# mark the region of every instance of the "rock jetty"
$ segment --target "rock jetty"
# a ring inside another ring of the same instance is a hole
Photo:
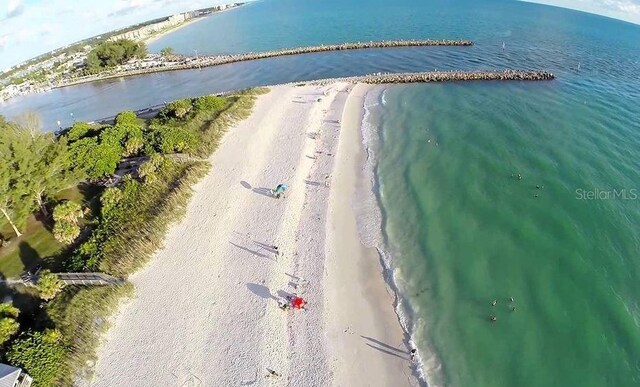
[[[388,84],[411,83],[445,82],[466,81],[546,81],[555,79],[555,77],[551,72],[536,70],[509,70],[497,71],[441,71],[409,73],[380,73],[361,76],[339,78],[311,81],[310,83],[321,85],[337,82],[363,83],[370,84]]]
[[[122,70],[117,68],[111,71],[95,75],[77,78],[62,82],[54,87],[58,88],[107,79],[147,74],[159,72],[191,69],[221,65],[239,62],[286,56],[337,51],[367,49],[413,47],[448,46],[455,46],[464,47],[473,46],[473,41],[467,40],[437,40],[428,39],[424,40],[393,40],[347,43],[331,45],[322,45],[269,51],[256,53],[252,52],[240,54],[212,56],[186,57],[180,57],[174,61],[166,61],[152,67]]]

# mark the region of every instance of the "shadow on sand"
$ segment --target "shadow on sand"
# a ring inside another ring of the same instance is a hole
[[[229,242],[229,243],[238,248],[247,252],[251,253],[251,254],[256,256],[273,260],[273,259],[268,256],[268,255],[260,253],[261,252],[255,251],[250,249],[239,245],[232,242]]]
[[[253,192],[261,195],[266,196],[273,199],[272,190],[268,188],[261,187],[259,188],[253,188],[252,190]]]
[[[252,283],[247,283],[246,285],[249,291],[250,291],[256,295],[264,299],[277,299],[270,291],[266,286],[258,284]]]
[[[372,337],[363,336],[361,335],[362,338],[378,346],[394,351],[404,354],[409,354],[409,352],[404,349],[401,349],[382,342],[376,339],[370,338]]]
[[[402,359],[408,360],[407,358],[396,353],[391,352],[386,350],[372,345],[368,343],[366,343],[366,345],[372,348],[389,355],[395,356]]]

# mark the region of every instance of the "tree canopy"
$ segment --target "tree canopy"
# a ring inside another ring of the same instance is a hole
[[[78,127],[77,131],[73,129],[66,135],[71,143],[69,149],[73,167],[83,171],[88,177],[95,179],[112,174],[116,171],[117,166],[122,157],[136,156],[142,149],[144,142],[142,126],[134,112],[129,111],[118,114],[115,119],[115,125],[107,126],[97,130],[93,130],[83,125]]]
[[[71,201],[67,201],[55,207],[53,214],[55,224],[53,230],[54,237],[60,242],[66,244],[72,244],[80,234],[81,231],[79,223],[79,219],[83,217],[82,209],[80,204]]]
[[[13,335],[17,333],[19,328],[19,324],[16,320],[18,316],[20,311],[16,308],[10,303],[2,303],[0,306],[0,346],[1,346],[10,339]]]
[[[69,184],[75,177],[71,171],[67,150],[66,140],[55,141],[53,134],[41,132],[36,122],[27,118],[22,125],[14,123],[0,122],[0,212],[12,226],[17,236],[21,235],[20,229],[24,224],[28,215],[39,206],[42,208],[46,198]]]
[[[146,45],[141,42],[137,42],[127,39],[119,39],[121,40],[103,42],[87,54],[87,67],[90,72],[95,72],[122,64],[133,58],[144,58],[147,54]]]
[[[23,368],[36,382],[39,387],[53,386],[64,368],[64,359],[66,351],[62,343],[62,339],[60,333],[55,330],[47,330],[43,332],[31,331],[23,334],[16,340],[13,343],[6,354],[6,358],[12,365]]]
[[[64,286],[63,282],[61,281],[55,273],[52,273],[48,270],[43,270],[40,274],[37,282],[36,287],[40,293],[40,297],[44,300],[51,300],[61,291]]]

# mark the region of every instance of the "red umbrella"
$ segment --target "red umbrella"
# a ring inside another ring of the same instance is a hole
[[[297,309],[301,309],[305,306],[306,302],[303,298],[299,297],[293,297],[291,301],[291,304],[292,308]]]

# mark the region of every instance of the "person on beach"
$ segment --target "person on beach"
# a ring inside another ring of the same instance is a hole
[[[278,306],[281,310],[286,311],[290,309],[290,305],[289,300],[279,299],[278,302]]]
[[[415,358],[417,353],[417,349],[413,348],[412,350],[411,348],[410,355],[410,359],[411,361],[415,360]]]
[[[276,198],[278,199],[282,197],[287,189],[288,189],[288,186],[285,184],[279,184],[275,189],[271,191],[272,195]]]
[[[268,368],[267,367],[267,371],[268,373],[266,377],[269,378],[274,377],[278,377],[282,376],[275,371]]]

